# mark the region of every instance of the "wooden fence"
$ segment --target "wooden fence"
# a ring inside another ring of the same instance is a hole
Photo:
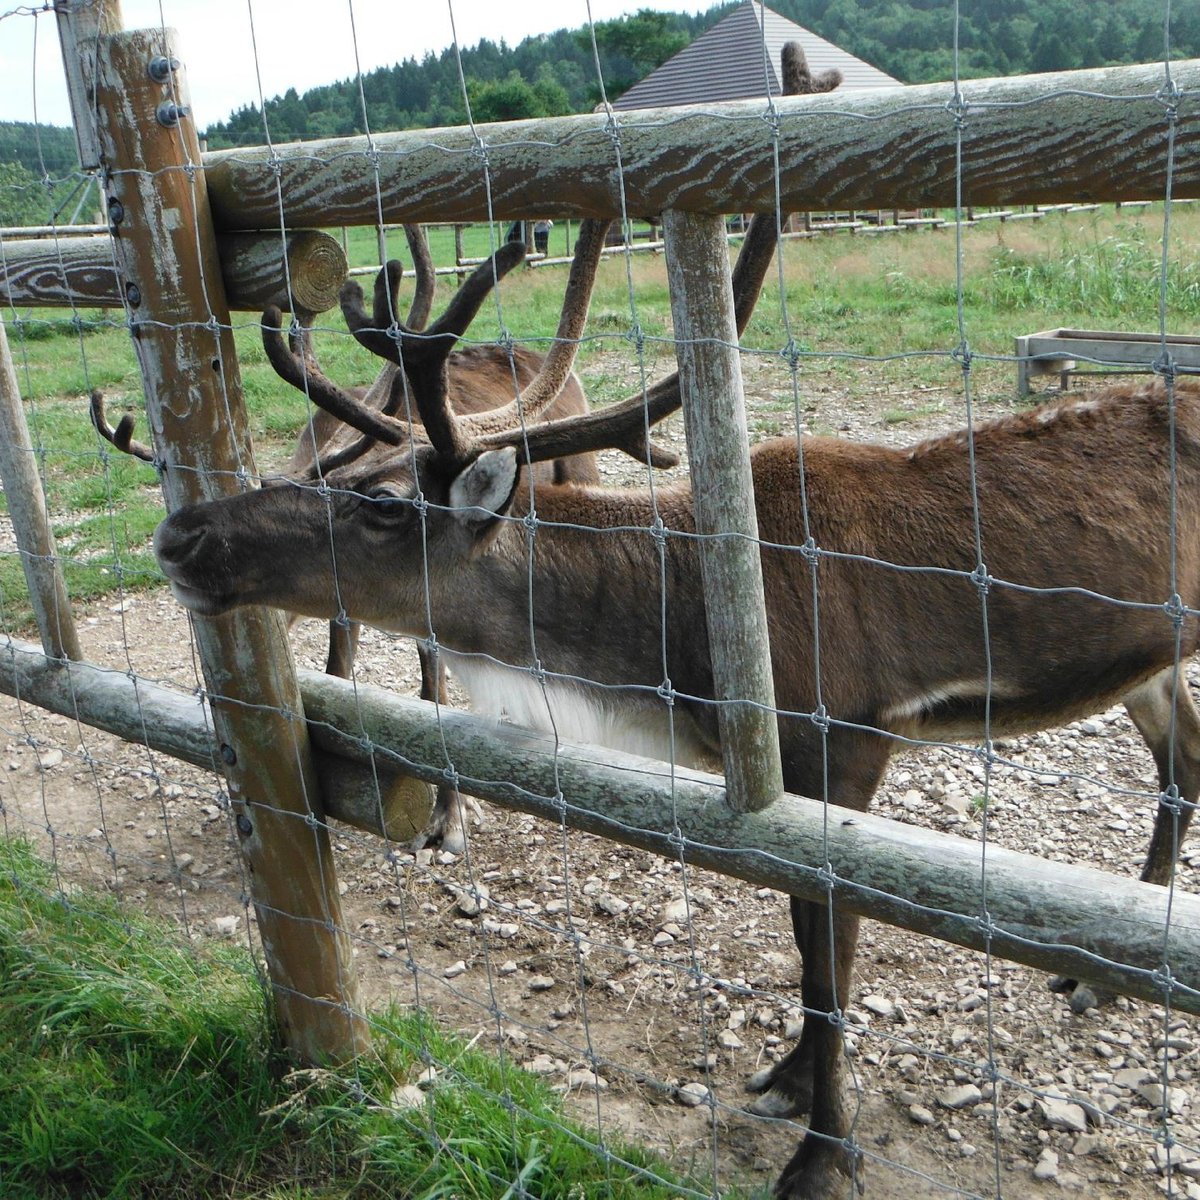
[[[230,304],[287,294],[288,264],[303,230],[390,221],[506,219],[548,209],[574,217],[661,213],[671,269],[672,300],[696,495],[723,499],[697,512],[698,532],[725,535],[706,543],[705,577],[717,694],[738,697],[724,728],[724,780],[674,770],[670,789],[646,763],[558,747],[384,694],[368,696],[368,745],[359,731],[365,698],[328,679],[296,678],[278,614],[249,609],[219,622],[195,619],[214,738],[201,746],[223,764],[285,1037],[303,1061],[343,1060],[363,1048],[366,1037],[323,814],[350,811],[327,764],[371,760],[435,781],[448,744],[468,791],[656,850],[669,848],[661,830],[681,821],[687,858],[804,897],[829,895],[823,855],[833,853],[833,894],[841,904],[923,932],[1082,975],[1200,1012],[1200,991],[1161,977],[1166,898],[1162,890],[1088,871],[989,850],[988,929],[978,921],[978,852],[972,845],[858,814],[826,835],[822,806],[781,792],[771,681],[723,217],[729,211],[812,211],[1200,197],[1200,115],[1163,99],[1161,66],[999,80],[778,100],[771,121],[750,101],[701,110],[586,116],[201,153],[181,61],[187,56],[168,30],[123,31],[117,3],[62,4],[60,20],[85,164],[103,168],[111,228],[111,271],[89,284],[71,274],[38,286],[82,304],[122,304],[130,320],[168,507],[221,494],[255,471],[229,323]],[[160,731],[144,721],[150,689],[142,682],[138,723],[125,718],[127,681],[73,661],[59,630],[43,629],[43,649],[7,642],[0,687],[53,709],[68,680],[75,716],[189,758],[199,732],[168,704]],[[1200,899],[1171,897],[1169,960],[1190,980],[1200,964]],[[246,231],[258,257],[243,297],[228,247]],[[1185,95],[1200,89],[1200,61],[1172,65],[1174,84]],[[719,415],[700,404],[701,381],[718,379],[728,406]]]

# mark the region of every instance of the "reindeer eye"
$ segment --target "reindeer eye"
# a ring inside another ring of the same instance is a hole
[[[413,502],[411,497],[388,490],[379,490],[370,494],[365,498],[370,512],[384,518],[394,518],[410,514],[413,508]]]

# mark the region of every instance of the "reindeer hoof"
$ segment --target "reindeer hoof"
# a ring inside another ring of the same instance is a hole
[[[455,829],[451,829],[441,822],[432,822],[411,842],[411,848],[414,852],[425,848],[436,848],[444,852],[457,855],[464,854],[466,847],[466,838],[461,826]]]
[[[460,855],[466,853],[468,820],[473,816],[477,822],[482,820],[482,810],[475,798],[462,796],[456,792],[445,795],[439,790],[430,819],[424,830],[413,841],[410,848],[414,851],[430,847],[437,847],[445,852]]]
[[[1051,978],[1048,984],[1049,991],[1067,996],[1069,1009],[1077,1015],[1081,1015],[1091,1008],[1098,1008],[1107,1004],[1112,998],[1112,994],[1104,990],[1092,987],[1088,983],[1060,975]]]
[[[800,1149],[785,1169],[774,1189],[774,1196],[779,1200],[842,1200],[851,1195],[862,1195],[865,1190],[862,1152],[848,1151],[843,1145],[822,1140],[818,1142],[807,1136]]]
[[[746,1082],[747,1091],[758,1093],[757,1098],[748,1104],[745,1111],[753,1115],[777,1119],[789,1119],[807,1114],[811,1108],[811,1082],[803,1083],[797,1089],[781,1076],[777,1066],[772,1066],[756,1072]]]

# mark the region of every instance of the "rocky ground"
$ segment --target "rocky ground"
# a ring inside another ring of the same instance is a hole
[[[798,968],[784,902],[772,893],[521,816],[487,809],[463,857],[387,844],[342,826],[336,830],[337,870],[368,1003],[421,1001],[467,1035],[495,1041],[512,1061],[549,1077],[598,1139],[622,1138],[655,1145],[681,1166],[765,1190],[794,1146],[798,1129],[745,1115],[743,1080],[785,1050],[799,1031]],[[1200,1196],[1200,1033],[1193,1019],[1127,1000],[1074,1016],[1037,972],[867,922],[863,934],[848,1050],[858,1105],[856,1136],[867,1153],[868,1195],[885,1199],[961,1195],[1024,1197],[1069,1192],[1089,1197]],[[189,936],[253,939],[254,918],[215,778],[15,701],[0,702],[0,794],[5,832],[33,835],[53,857],[65,885],[110,886],[132,903],[168,914]],[[1113,710],[1056,732],[1012,741],[990,787],[987,837],[996,844],[1135,876],[1149,836],[1156,784],[1149,756],[1123,713]],[[89,659],[190,686],[196,675],[186,619],[166,594],[147,594],[78,614]],[[960,751],[926,750],[896,757],[876,804],[883,815],[980,840],[982,786],[974,759]],[[869,400],[845,401],[834,427],[849,436],[911,441],[946,419],[925,396],[913,399],[913,420],[886,426]],[[360,678],[404,691],[415,691],[418,677],[412,649],[398,639],[367,634]],[[298,630],[298,658],[314,668],[322,663],[321,630]],[[1200,849],[1186,846],[1176,885],[1195,890]]]

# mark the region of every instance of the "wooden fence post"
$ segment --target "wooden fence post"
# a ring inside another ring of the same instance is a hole
[[[80,661],[82,654],[65,584],[60,568],[41,480],[34,457],[4,324],[0,321],[0,475],[44,652],[52,659]]]
[[[148,416],[164,466],[163,482],[169,508],[234,491],[255,473],[246,426],[238,367],[190,102],[172,31],[146,30],[99,36],[92,90],[121,280],[146,394]],[[298,689],[280,614],[260,609],[194,623],[241,848],[245,860],[283,1037],[294,1056],[307,1063],[347,1060],[367,1047],[367,1029],[359,1008],[349,937],[343,929],[336,878]]]
[[[724,217],[667,211],[662,215],[667,268],[698,534],[707,535],[700,543],[702,573],[725,775],[730,805],[739,811],[756,811],[782,795],[783,784],[745,409]]]

